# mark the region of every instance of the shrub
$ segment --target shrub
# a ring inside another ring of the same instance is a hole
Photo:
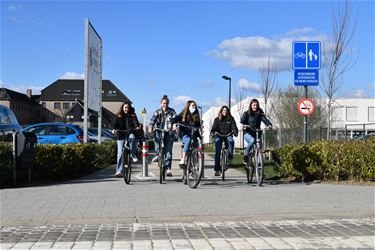
[[[34,166],[33,175],[41,179],[64,179],[77,177],[99,168],[106,167],[116,162],[116,158],[117,146],[115,141],[108,142],[104,142],[101,144],[66,144],[62,145],[50,144],[36,144],[36,156],[34,162]],[[12,184],[13,168],[13,159],[12,144],[1,142],[0,145],[0,186]]]
[[[320,141],[311,143],[306,145],[302,144],[288,145],[273,151],[273,155],[279,172],[282,177],[288,177],[292,176],[298,178],[304,177],[308,179],[314,179],[333,180],[337,181],[344,180],[368,181],[375,180],[375,140],[369,140],[365,141]]]

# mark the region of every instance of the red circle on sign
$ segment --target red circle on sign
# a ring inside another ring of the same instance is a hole
[[[302,98],[298,104],[298,112],[302,115],[310,115],[314,112],[315,106],[314,102],[311,99],[307,98]]]

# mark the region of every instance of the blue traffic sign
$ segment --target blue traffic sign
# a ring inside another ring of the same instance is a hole
[[[294,84],[297,86],[317,86],[319,83],[319,71],[316,69],[298,69],[294,70]]]
[[[295,41],[297,42],[293,42],[293,69],[320,69],[320,43],[319,41],[315,42],[299,41]]]

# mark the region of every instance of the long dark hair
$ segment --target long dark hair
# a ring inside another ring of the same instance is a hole
[[[193,103],[195,104],[196,108],[195,112],[192,115],[192,120],[195,122],[200,121],[200,115],[199,117],[198,107],[195,101],[191,100],[188,100],[182,112],[182,122],[187,122],[188,118],[189,110],[189,106]]]
[[[263,112],[263,111],[260,107],[259,101],[256,99],[252,99],[250,102],[249,107],[247,112],[249,112],[247,113],[251,115],[258,114],[262,114]],[[258,104],[257,106],[257,110],[255,111],[253,111],[251,107],[253,103],[257,103]]]
[[[117,117],[121,118],[125,117],[126,114],[125,113],[123,110],[123,108],[126,104],[127,105],[129,106],[129,110],[127,115],[130,116],[134,115],[135,110],[134,109],[131,105],[131,103],[127,101],[123,103],[120,108],[116,115]]]
[[[221,107],[219,112],[218,115],[219,120],[221,121],[223,118],[222,112],[225,107],[228,111],[227,118],[228,119],[232,117],[232,116],[228,107],[229,106],[225,106],[225,105]]]

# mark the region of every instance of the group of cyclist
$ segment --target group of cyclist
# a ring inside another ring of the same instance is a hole
[[[182,169],[186,163],[186,156],[189,149],[190,140],[196,143],[195,138],[201,135],[199,129],[192,134],[189,127],[201,127],[201,119],[198,111],[196,102],[192,100],[187,101],[185,106],[181,113],[177,114],[174,109],[169,107],[169,100],[166,94],[161,99],[160,107],[153,114],[149,124],[148,132],[154,134],[155,149],[156,155],[151,161],[158,161],[161,138],[160,129],[170,132],[164,134],[165,161],[165,165],[167,176],[172,176],[171,168],[172,158],[172,149],[175,138],[175,133],[178,131],[179,136],[183,143],[182,152],[182,156],[179,165]],[[122,105],[113,122],[113,128],[112,132],[116,134],[117,138],[117,163],[115,176],[120,177],[123,166],[123,148],[125,141],[125,137],[128,136],[128,141],[133,162],[139,161],[136,155],[137,143],[137,137],[143,133],[142,126],[139,122],[132,106],[130,102],[125,102]],[[227,106],[222,106],[219,111],[218,115],[215,119],[210,133],[213,137],[218,134],[227,136],[216,136],[215,141],[215,164],[214,168],[215,176],[221,176],[220,155],[223,139],[228,147],[228,164],[230,168],[233,157],[234,141],[233,136],[238,136],[238,129],[236,123]],[[270,129],[272,129],[272,124],[266,117],[257,99],[252,99],[247,110],[242,116],[240,121],[241,125],[241,130],[244,131],[244,139],[248,143],[244,154],[244,163],[248,162],[252,147],[255,141],[255,130],[260,129],[261,121]],[[183,124],[178,128],[176,125]],[[127,135],[124,131],[128,131]]]

